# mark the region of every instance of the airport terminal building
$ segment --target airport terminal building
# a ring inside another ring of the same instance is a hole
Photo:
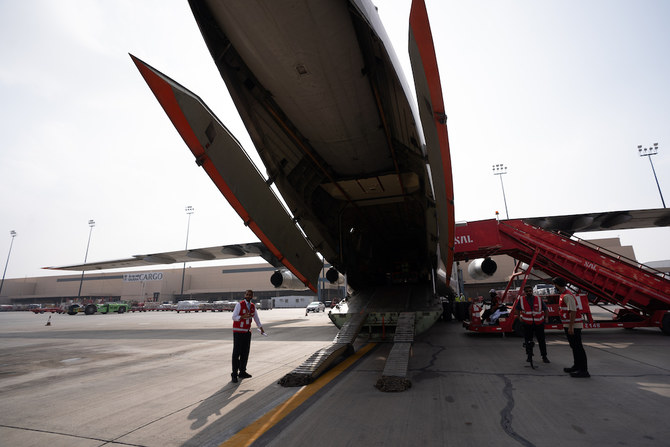
[[[140,270],[108,272],[102,271],[56,276],[38,277],[18,279],[6,279],[0,299],[0,304],[49,304],[58,305],[72,301],[103,300],[134,302],[176,302],[182,300],[216,301],[221,300],[242,300],[245,289],[252,289],[257,299],[285,296],[305,296],[304,305],[317,299],[317,295],[309,289],[297,290],[275,289],[270,282],[270,277],[276,269],[266,263],[254,264],[206,267],[188,266],[184,269],[160,266],[150,270]],[[322,284],[322,300],[335,299],[343,294],[344,282],[340,280],[338,284]]]
[[[301,297],[305,299],[293,298],[290,302],[299,307],[304,307],[311,301],[339,300],[345,296],[345,281],[342,275],[336,284],[331,284],[322,276],[319,281],[321,291],[318,295],[308,289],[294,290],[273,287],[269,280],[275,269],[267,263],[206,267],[199,267],[194,262],[184,269],[157,265],[155,269],[110,272],[102,271],[63,275],[5,280],[0,299],[0,304],[20,305],[24,304],[59,305],[73,301],[100,300],[135,302],[176,302],[182,300],[216,301],[221,300],[238,300],[242,298],[246,289],[254,290],[256,298]],[[498,267],[494,275],[484,280],[475,280],[470,277],[467,269],[469,262],[461,262],[458,267],[462,272],[466,297],[488,296],[490,288],[505,289],[516,261],[505,255],[492,257]],[[610,238],[591,241],[602,247],[630,259],[635,259],[633,246],[621,246],[619,238]],[[531,278],[533,284],[547,282],[547,278]]]

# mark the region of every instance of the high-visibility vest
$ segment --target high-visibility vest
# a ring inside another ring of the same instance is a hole
[[[251,322],[255,314],[255,306],[252,302],[247,305],[246,299],[239,302],[240,306],[240,314],[239,312],[240,320],[238,321],[233,321],[233,332],[249,332],[251,329]],[[251,318],[244,318],[249,317]]]
[[[576,313],[574,323],[582,323],[583,319],[581,310],[579,304],[576,297],[570,292],[567,290],[563,293],[562,293],[559,299],[559,311],[562,324],[566,325],[570,323],[570,312],[565,301],[564,296],[568,295],[572,296],[575,302],[576,308]]]
[[[535,296],[531,297],[533,298],[532,304],[529,306],[525,295],[520,298],[520,318],[524,324],[532,324],[539,325],[544,324],[545,316],[544,310],[539,297]]]

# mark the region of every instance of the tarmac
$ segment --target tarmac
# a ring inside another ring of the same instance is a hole
[[[667,414],[670,403],[670,338],[657,329],[586,330],[583,336],[592,378],[574,379],[561,370],[572,363],[571,351],[562,332],[547,332],[549,364],[539,363],[535,370],[526,362],[521,338],[466,332],[458,321],[440,322],[414,341],[408,374],[413,386],[404,392],[385,393],[374,388],[392,344],[370,343],[361,335],[356,344],[357,352],[307,387],[283,388],[276,382],[317,350],[329,344],[337,332],[325,313],[305,315],[304,309],[274,309],[259,312],[268,338],[254,332],[248,370],[254,377],[230,383],[231,313],[188,313],[160,312],[86,316],[52,315],[50,326],[46,326],[48,315],[19,312],[0,312],[0,446],[244,446],[480,446],[484,445],[507,446],[653,446],[670,445],[670,425]]]

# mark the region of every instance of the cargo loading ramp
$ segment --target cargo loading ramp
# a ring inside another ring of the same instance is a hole
[[[291,372],[285,375],[278,383],[285,387],[294,387],[307,385],[311,383],[343,355],[351,355],[354,351],[353,344],[367,317],[366,312],[361,312],[352,316],[344,325],[340,330],[331,344],[317,351]]]

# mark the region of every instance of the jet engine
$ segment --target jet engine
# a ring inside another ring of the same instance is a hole
[[[334,268],[331,267],[326,273],[326,279],[332,284],[338,281],[339,275],[338,271]]]
[[[468,272],[471,278],[477,280],[482,280],[490,278],[497,270],[497,266],[496,262],[489,257],[472,260],[468,267]]]
[[[270,281],[272,285],[276,288],[281,288],[301,290],[307,287],[294,275],[290,271],[286,270],[276,270],[271,276]]]

